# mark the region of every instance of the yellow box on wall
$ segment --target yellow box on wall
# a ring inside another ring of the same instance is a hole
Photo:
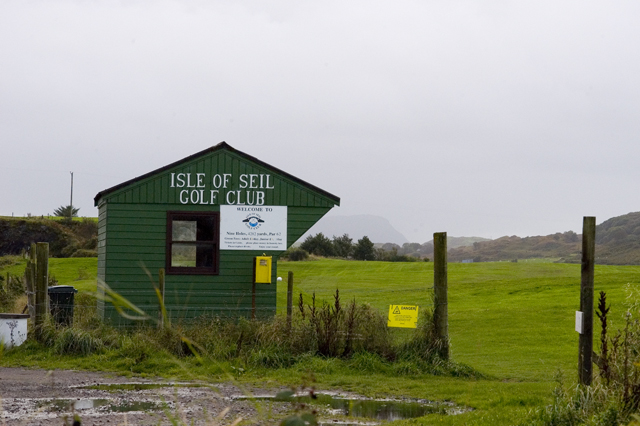
[[[264,283],[269,284],[271,283],[272,269],[272,256],[257,256],[255,259],[254,269],[254,273],[255,283]]]

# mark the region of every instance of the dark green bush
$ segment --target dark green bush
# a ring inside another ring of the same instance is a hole
[[[309,253],[305,250],[301,248],[297,247],[290,247],[281,257],[285,258],[291,261],[300,261],[307,260],[309,257]]]
[[[321,233],[319,233],[314,236],[309,235],[301,245],[300,248],[310,253],[318,256],[329,257],[334,255],[334,247],[332,241]]]
[[[79,258],[80,257],[97,257],[97,252],[96,250],[84,249],[76,249],[69,257]]]
[[[93,236],[86,240],[81,244],[82,249],[91,250],[97,250],[98,242],[97,236]]]
[[[51,257],[68,257],[74,254],[78,249],[93,250],[97,249],[97,221],[87,218],[72,221],[66,220],[53,220],[41,218],[1,218],[0,223],[0,256],[7,255],[19,255],[30,250],[31,242],[49,242],[49,252]]]

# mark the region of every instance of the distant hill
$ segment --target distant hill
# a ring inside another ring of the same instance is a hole
[[[477,242],[487,241],[491,241],[491,239],[479,237],[455,237],[447,236],[447,246],[448,250],[461,247],[471,246]],[[433,240],[429,240],[431,241],[427,242],[433,244]]]
[[[448,260],[453,262],[471,259],[475,262],[495,261],[521,259],[538,258],[571,259],[580,254],[581,246],[581,237],[574,232],[570,231],[564,234],[560,233],[547,236],[524,237],[512,236],[506,236],[493,240],[476,242],[471,245],[450,249],[448,253]]]
[[[53,220],[42,217],[24,218],[1,217],[0,222],[0,256],[9,255],[17,255],[29,250],[31,243],[40,242],[49,242],[49,253],[51,257],[92,257],[97,256],[97,233],[98,225],[97,220],[87,218],[79,219],[69,222],[62,220]]]
[[[329,238],[336,236],[341,236],[346,233],[352,238],[354,242],[366,235],[373,243],[385,243],[389,242],[401,245],[408,242],[407,238],[394,228],[387,219],[379,216],[371,215],[355,215],[351,216],[325,216],[297,241],[302,242],[309,235],[315,235],[321,232]]]
[[[571,231],[544,236],[522,237],[512,236],[506,236],[494,240],[475,242],[471,246],[451,248],[448,253],[448,260],[454,262],[472,258],[475,262],[509,260],[535,258],[553,258],[563,262],[581,262],[581,235]],[[640,264],[640,212],[636,212],[609,219],[596,226],[596,264],[613,264],[617,265]]]
[[[636,265],[640,264],[640,212],[636,212],[612,218],[604,222],[596,227],[596,262],[602,264],[632,264]]]

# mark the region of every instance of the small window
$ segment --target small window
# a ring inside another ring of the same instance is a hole
[[[166,270],[168,274],[218,274],[219,254],[219,212],[167,212],[167,221]]]

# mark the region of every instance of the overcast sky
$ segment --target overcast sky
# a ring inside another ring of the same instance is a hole
[[[159,1],[1,1],[0,10],[0,215],[42,215],[69,203],[70,170],[74,172],[74,204],[83,216],[97,216],[92,199],[98,192],[223,141],[342,198],[332,215],[375,214],[386,218],[411,241],[424,242],[442,230],[453,236],[543,235],[571,230],[581,232],[582,216],[595,215],[598,222],[640,209],[638,185],[640,172],[640,1],[300,1]]]

